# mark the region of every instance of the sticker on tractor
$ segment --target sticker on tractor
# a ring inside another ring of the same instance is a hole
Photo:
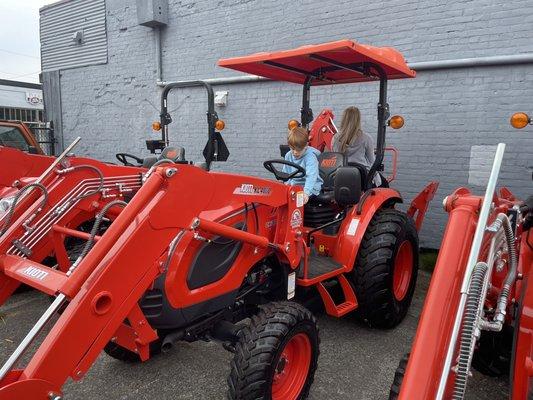
[[[329,168],[335,167],[335,166],[337,162],[337,158],[335,157],[331,157],[333,158],[327,158],[323,159],[320,166],[322,167]]]
[[[359,224],[359,219],[355,218],[353,218],[350,223],[349,227],[348,228],[347,235],[354,236],[356,232],[357,228]]]
[[[292,214],[290,221],[290,225],[293,229],[298,227],[302,226],[302,221],[303,223],[301,211],[299,209],[295,209]]]
[[[296,198],[296,207],[303,207],[304,203],[304,192],[302,191],[298,192],[297,191]]]
[[[175,150],[169,150],[167,153],[167,158],[173,159],[174,158],[177,156],[177,151]]]
[[[260,195],[264,196],[269,195],[271,191],[271,187],[257,187],[252,184],[243,184],[239,187],[238,187],[234,190],[233,194],[248,195]]]
[[[29,277],[33,278],[37,280],[44,280],[49,273],[35,267],[30,266],[21,271],[21,273]]]
[[[288,275],[287,286],[287,299],[289,300],[293,298],[294,298],[295,294],[296,274],[297,273],[293,272]]]

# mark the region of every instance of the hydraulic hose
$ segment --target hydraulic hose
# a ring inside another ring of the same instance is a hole
[[[517,259],[514,233],[509,219],[507,215],[503,213],[499,213],[495,220],[487,229],[488,231],[498,235],[503,227],[509,258],[509,270],[503,283],[502,288],[497,303],[495,314],[494,321],[477,320],[479,319],[485,287],[484,286],[487,272],[490,271],[486,263],[480,262],[475,266],[469,287],[462,327],[459,350],[459,354],[453,393],[453,400],[461,400],[464,398],[469,371],[475,343],[475,332],[478,327],[479,321],[481,329],[487,329],[495,331],[500,331],[505,321],[506,310],[511,290],[516,278],[517,270]]]
[[[157,166],[162,165],[160,164],[170,163],[174,164],[175,162],[169,159],[165,158],[160,160],[159,160],[152,165],[146,173],[142,179],[143,184],[150,176],[153,172]]]
[[[505,318],[507,306],[511,289],[516,279],[517,269],[517,259],[514,233],[509,219],[507,215],[503,213],[500,213],[493,224],[498,231],[503,224],[503,226],[506,239],[509,257],[509,270],[503,284],[498,301],[495,319],[503,324]]]
[[[105,215],[109,209],[115,206],[120,206],[124,207],[127,206],[127,203],[121,200],[114,200],[104,206],[100,213],[97,214],[95,221],[91,230],[89,238],[86,243],[80,254],[67,273],[68,277],[74,271],[81,261],[88,253],[92,247],[94,243],[95,236],[97,235],[99,229]]]
[[[80,166],[75,166],[63,171],[70,172],[82,169],[89,169],[95,172],[98,176],[99,180],[99,184],[98,188],[88,192],[80,194],[71,200],[71,202],[75,202],[95,194],[102,190],[104,185],[104,177],[102,173],[99,169],[94,166],[90,165],[78,165]]]
[[[31,183],[19,190],[15,196],[13,202],[10,207],[6,218],[0,231],[0,237],[6,232],[9,227],[12,218],[17,204],[22,195],[27,191],[32,188],[38,188],[43,193],[43,197],[40,204],[38,208],[34,214],[36,214],[41,211],[44,206],[48,200],[48,192],[46,188],[42,184],[38,183]]]
[[[475,343],[475,333],[480,309],[483,305],[481,302],[485,278],[488,268],[487,264],[483,262],[479,262],[474,268],[470,282],[462,325],[458,360],[452,400],[462,400],[465,394],[467,381]]]

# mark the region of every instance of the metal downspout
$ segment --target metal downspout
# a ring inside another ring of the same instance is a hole
[[[154,29],[155,46],[156,58],[156,66],[157,70],[156,75],[156,81],[158,86],[163,86],[166,84],[163,82],[162,71],[162,54],[161,33],[161,29],[158,25],[152,29]]]
[[[424,71],[444,69],[465,68],[493,66],[529,64],[533,63],[533,53],[526,53],[526,54],[495,56],[443,60],[409,63],[408,66],[415,71]],[[242,76],[225,77],[219,78],[204,79],[202,80],[212,85],[221,85],[269,81],[269,79],[252,75],[244,75]],[[157,86],[164,86],[168,82],[163,82],[160,74],[161,68],[160,66],[161,62],[159,57],[158,76]],[[159,36],[159,56],[161,55],[160,40]],[[157,38],[158,34],[156,34],[156,42]]]

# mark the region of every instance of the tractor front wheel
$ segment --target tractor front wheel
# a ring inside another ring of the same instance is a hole
[[[389,394],[389,400],[398,400],[401,389],[401,386],[404,378],[410,354],[408,352],[400,361],[399,365],[396,370],[395,373],[392,385],[391,386]]]
[[[293,302],[274,302],[265,306],[251,319],[251,323],[240,332],[240,337],[235,349],[235,356],[231,366],[231,371],[228,381],[229,386],[228,399],[233,400],[256,400],[260,399],[277,400],[295,400],[306,399],[313,381],[319,353],[319,340],[317,323],[311,312],[301,305]]]
[[[104,347],[104,352],[109,356],[120,361],[128,363],[136,363],[141,362],[141,358],[138,354],[127,349],[111,341]],[[150,350],[150,357],[153,357],[161,352],[161,346],[162,340],[159,338],[149,344]]]
[[[402,212],[394,209],[384,209],[376,212],[365,233],[358,253],[352,277],[359,303],[359,314],[370,326],[387,329],[392,328],[399,324],[405,316],[410,305],[414,293],[418,271],[418,235],[412,219]]]

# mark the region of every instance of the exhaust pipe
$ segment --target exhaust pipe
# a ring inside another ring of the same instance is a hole
[[[161,351],[164,353],[168,353],[172,348],[175,342],[179,341],[180,340],[184,338],[185,332],[182,330],[178,330],[180,331],[175,331],[170,333],[166,335],[162,342],[161,347]]]

